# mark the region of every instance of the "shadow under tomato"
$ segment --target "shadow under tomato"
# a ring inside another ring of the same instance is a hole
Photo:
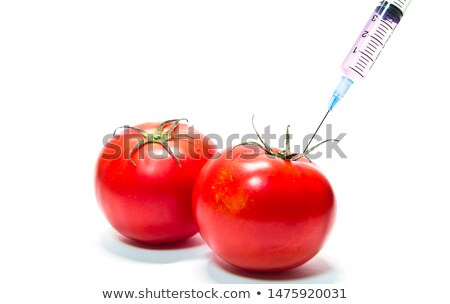
[[[269,283],[290,284],[322,284],[337,283],[339,275],[338,271],[335,269],[322,258],[317,256],[305,264],[297,268],[290,270],[280,272],[266,273],[253,272],[240,269],[229,264],[216,256],[211,256],[210,261],[207,266],[208,273],[212,280],[217,283],[228,284],[265,284]]]
[[[190,260],[204,257],[208,253],[208,249],[201,238],[198,234],[186,240],[173,243],[154,245],[144,244],[124,237],[111,230],[108,230],[101,236],[100,243],[105,250],[120,257],[139,262],[159,264],[165,264],[172,263],[183,260]]]

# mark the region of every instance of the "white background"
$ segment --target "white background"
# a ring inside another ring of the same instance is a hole
[[[256,113],[256,123],[262,128],[270,124],[274,133],[281,135],[289,123],[297,145],[303,136],[313,131],[326,111],[327,102],[340,78],[339,66],[377,3],[373,0],[315,1],[81,1],[1,1],[0,8],[1,200],[0,221],[2,248],[0,252],[1,302],[6,303],[113,303],[102,299],[101,291],[109,289],[181,288],[186,287],[207,288],[197,284],[257,283],[276,288],[278,283],[334,283],[346,289],[350,303],[421,300],[436,304],[448,301],[450,208],[449,179],[450,123],[448,119],[450,51],[447,1],[413,1],[391,40],[366,81],[355,84],[327,120],[333,127],[333,135],[348,133],[339,145],[348,157],[316,160],[335,188],[338,207],[337,221],[328,242],[319,255],[304,267],[280,276],[251,276],[235,271],[214,258],[198,236],[181,246],[162,248],[141,248],[127,244],[114,233],[97,206],[93,189],[93,172],[103,137],[121,125],[184,117],[204,133],[230,134],[251,132],[251,116]],[[235,290],[254,287],[240,285]]]

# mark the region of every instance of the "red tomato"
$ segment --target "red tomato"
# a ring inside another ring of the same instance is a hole
[[[135,126],[145,133],[129,128],[123,133],[110,139],[101,152],[96,166],[95,185],[97,200],[109,223],[122,235],[140,242],[151,243],[173,242],[185,239],[197,233],[197,227],[193,217],[192,208],[192,194],[194,183],[202,167],[215,151],[214,147],[205,136],[191,129],[191,134],[195,139],[181,137],[177,138],[176,134],[187,134],[189,130],[188,126],[177,121],[168,121],[159,133],[157,129],[161,123],[147,123]],[[134,150],[135,145],[144,140],[147,133],[156,140],[160,138],[162,143],[147,143]],[[175,158],[171,156],[163,146],[164,141],[174,154]],[[169,134],[175,138],[166,138]]]
[[[194,214],[196,218],[201,236],[213,251],[224,260],[231,264],[244,269],[256,271],[277,271],[291,269],[308,261],[320,251],[333,224],[335,213],[335,199],[331,185],[317,167],[304,158],[292,161],[269,155],[259,147],[240,146],[223,153],[219,158],[210,160],[203,168],[194,188],[193,201]]]

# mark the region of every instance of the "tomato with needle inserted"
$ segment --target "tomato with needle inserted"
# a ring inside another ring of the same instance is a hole
[[[334,221],[335,213],[335,198],[331,185],[319,168],[308,159],[307,155],[315,146],[302,154],[291,153],[287,134],[286,150],[274,149],[266,145],[258,134],[262,143],[244,143],[221,154],[220,157],[209,160],[203,168],[196,183],[193,196],[194,212],[201,235],[212,251],[227,262],[242,269],[265,272],[286,270],[304,264],[318,253],[324,244]]]

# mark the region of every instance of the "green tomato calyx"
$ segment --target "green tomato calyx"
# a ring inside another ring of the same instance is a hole
[[[306,150],[301,153],[293,153],[291,150],[291,136],[289,132],[290,127],[288,124],[286,131],[285,149],[278,152],[275,152],[263,139],[257,130],[254,123],[254,119],[255,115],[252,115],[252,125],[255,132],[260,142],[254,141],[247,141],[237,145],[234,148],[238,146],[253,145],[257,146],[266,152],[266,154],[282,159],[291,161],[295,161],[303,157],[307,159],[311,162],[307,155],[324,143],[331,141],[339,141],[336,139],[329,139],[322,141],[310,148]]]
[[[133,153],[142,147],[147,144],[154,143],[162,145],[163,147],[177,163],[181,169],[181,164],[179,160],[174,153],[170,147],[168,141],[182,138],[195,139],[188,134],[183,134],[177,133],[173,134],[179,125],[180,121],[184,121],[188,122],[188,120],[184,118],[181,119],[173,119],[165,121],[159,125],[153,133],[150,133],[144,130],[139,128],[126,125],[119,127],[114,131],[113,136],[116,136],[117,129],[131,129],[136,131],[144,137],[129,151],[128,156],[130,161],[135,167],[136,164],[131,157]],[[170,125],[170,127],[167,131],[163,131],[166,126]]]

